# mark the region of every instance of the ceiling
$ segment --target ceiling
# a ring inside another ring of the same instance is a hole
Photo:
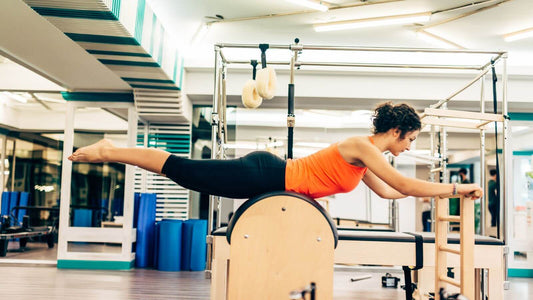
[[[476,1],[454,0],[443,1],[421,0],[405,0],[401,1],[379,0],[372,1],[338,0],[325,1],[332,9],[326,12],[313,11],[284,0],[200,0],[194,1],[148,0],[157,15],[178,44],[187,51],[185,67],[213,67],[213,43],[254,43],[291,44],[295,38],[299,38],[304,45],[339,45],[390,47],[428,48],[442,47],[417,37],[416,29],[423,29],[469,49],[504,50],[509,52],[508,66],[510,74],[533,74],[533,62],[530,58],[533,53],[533,38],[509,42],[504,41],[503,34],[533,27],[533,0],[482,0]],[[420,24],[395,25],[327,32],[315,32],[312,24],[317,23],[414,13],[432,12],[430,21]],[[199,28],[206,23],[211,24],[206,35],[197,40],[193,36],[199,32]],[[347,8],[338,8],[343,6],[354,6]]]

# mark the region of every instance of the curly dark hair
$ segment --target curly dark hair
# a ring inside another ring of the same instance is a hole
[[[401,132],[400,138],[404,138],[406,133],[416,130],[421,130],[421,125],[420,118],[413,108],[409,104],[402,103],[394,105],[392,102],[388,102],[377,105],[372,118],[373,128],[372,132],[375,134],[388,132],[391,129],[399,129]]]

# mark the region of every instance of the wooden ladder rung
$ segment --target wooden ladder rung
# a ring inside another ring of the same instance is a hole
[[[456,254],[459,255],[461,254],[459,250],[456,250],[448,247],[442,246],[440,246],[439,249],[441,251],[443,251]]]
[[[440,216],[438,219],[441,221],[456,222],[460,222],[460,216],[451,216],[447,215],[449,216]]]
[[[453,285],[460,288],[461,286],[460,282],[456,280],[454,280],[448,277],[440,277],[439,280]]]

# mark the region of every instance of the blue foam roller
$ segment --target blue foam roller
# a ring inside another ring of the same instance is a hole
[[[181,257],[182,229],[183,221],[179,220],[164,220],[159,223],[159,229],[158,262],[157,269],[163,271],[180,271]]]
[[[142,193],[140,197],[138,215],[136,251],[136,257],[135,261],[136,267],[151,267],[153,262],[153,256],[154,254],[153,250],[154,246],[155,226],[156,202],[156,194],[148,193]]]
[[[92,225],[92,210],[88,209],[74,209],[73,211],[73,215],[72,226],[75,227],[91,227]]]
[[[183,228],[182,251],[182,260],[181,264],[183,270],[196,271],[204,270],[206,266],[206,258],[207,248],[206,244],[207,226],[207,220],[201,220],[191,219],[184,222]]]
[[[2,201],[1,206],[0,215],[9,215],[10,194],[10,193],[11,192],[2,192]]]
[[[18,206],[28,206],[29,200],[29,193],[27,192],[21,192],[18,204]],[[23,216],[26,214],[27,210],[28,209],[19,209],[18,212],[17,216],[17,220],[20,224],[23,220]]]

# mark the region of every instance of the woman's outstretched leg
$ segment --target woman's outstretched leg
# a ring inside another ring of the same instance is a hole
[[[80,148],[73,153],[68,159],[77,162],[90,162],[94,163],[99,162],[118,162],[137,166],[143,169],[156,173],[161,174],[163,166],[170,155],[170,153],[159,149],[151,148],[123,148],[114,146],[109,140],[103,139],[98,142],[88,146]]]

